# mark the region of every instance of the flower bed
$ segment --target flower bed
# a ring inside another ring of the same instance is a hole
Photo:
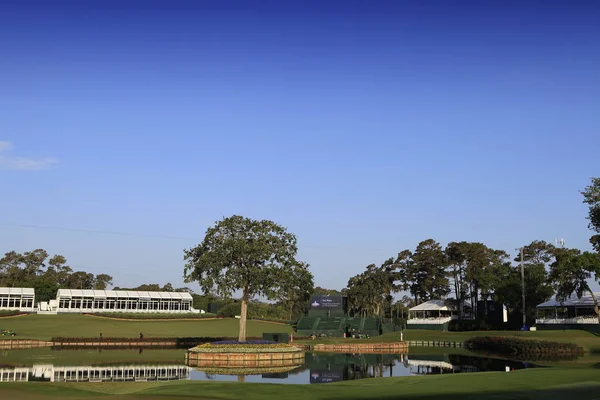
[[[577,344],[524,339],[513,337],[475,337],[465,341],[465,347],[475,350],[482,350],[491,352],[498,355],[510,357],[518,359],[531,361],[538,360],[573,359],[584,355],[584,349]]]
[[[245,342],[241,342],[234,340],[225,340],[205,344],[197,346],[188,350],[186,357],[188,365],[195,367],[212,368],[269,368],[296,367],[303,364],[305,355],[304,350],[290,344],[278,343],[262,340],[252,340]]]
[[[274,367],[229,367],[231,368],[223,367],[212,367],[198,368],[196,369],[207,374],[230,375],[249,375],[272,374],[283,373],[292,371],[296,369],[302,365],[298,365],[296,366]]]
[[[249,340],[245,342],[241,342],[234,340],[222,340],[203,344],[190,349],[189,352],[202,353],[276,353],[301,352],[304,350],[289,344],[273,342],[264,340]]]

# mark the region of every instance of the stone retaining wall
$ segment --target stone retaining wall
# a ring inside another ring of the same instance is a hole
[[[318,352],[333,352],[356,353],[406,353],[408,350],[408,342],[394,342],[390,343],[348,343],[326,344],[322,344],[308,345],[308,350]]]
[[[24,339],[5,339],[0,341],[0,350],[23,349],[32,348],[49,347],[53,346],[53,342],[42,341],[38,340]]]
[[[172,347],[178,344],[176,340],[168,341],[163,340],[151,341],[103,341],[97,340],[99,341],[83,341],[79,342],[75,341],[64,342],[62,341],[52,342],[53,346],[62,347]]]

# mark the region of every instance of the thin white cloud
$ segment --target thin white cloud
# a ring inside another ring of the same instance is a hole
[[[0,153],[4,151],[9,150],[13,148],[12,144],[9,142],[4,141],[0,141]]]
[[[4,154],[13,149],[12,143],[5,141],[0,141],[0,170],[29,170],[29,171],[46,169],[57,163],[58,160],[51,158],[34,159],[22,157],[13,157]]]

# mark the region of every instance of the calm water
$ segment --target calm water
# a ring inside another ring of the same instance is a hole
[[[100,352],[92,350],[76,351],[53,351],[49,349],[37,349],[35,350],[13,350],[0,353],[0,382],[56,381],[69,382],[192,380],[233,381],[297,384],[320,384],[358,379],[436,374],[453,374],[465,372],[502,371],[535,367],[522,362],[502,360],[477,356],[442,353],[426,354],[413,353],[406,355],[367,355],[307,353],[304,365],[285,371],[271,371],[246,375],[228,375],[220,374],[216,371],[207,371],[189,367],[184,364],[184,352],[172,350],[104,350]]]

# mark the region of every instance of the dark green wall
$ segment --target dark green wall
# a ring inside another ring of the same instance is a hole
[[[407,324],[406,329],[413,330],[425,330],[444,331],[448,331],[448,323],[444,323],[446,324]]]
[[[537,330],[582,330],[590,332],[597,334],[600,334],[600,324],[537,324],[536,326]]]

